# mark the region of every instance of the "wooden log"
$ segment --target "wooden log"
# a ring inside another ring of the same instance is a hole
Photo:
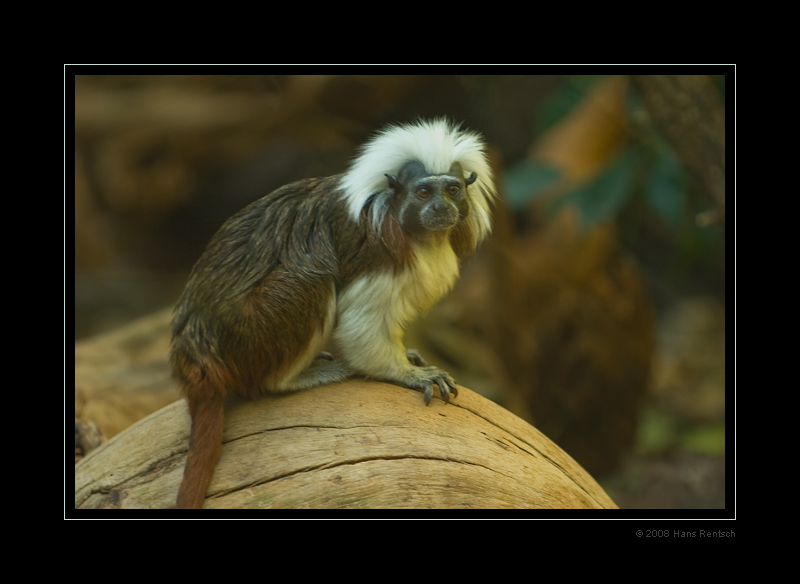
[[[222,454],[207,494],[204,508],[617,508],[604,491],[575,461],[532,426],[492,402],[463,387],[449,405],[436,398],[426,407],[419,393],[389,384],[356,380],[292,394],[270,395],[255,401],[234,401],[227,407]],[[185,464],[190,421],[186,405],[182,399],[141,420],[95,450],[75,466],[75,508],[173,508]]]
[[[106,439],[111,438],[135,422],[175,401],[180,395],[171,376],[170,366],[167,357],[169,353],[171,307],[136,320],[115,330],[75,343],[75,411],[76,425],[81,421],[96,424]]]

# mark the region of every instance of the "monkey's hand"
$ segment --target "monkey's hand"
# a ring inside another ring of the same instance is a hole
[[[398,380],[400,384],[413,389],[424,391],[424,400],[426,405],[431,401],[433,394],[433,385],[438,385],[442,399],[448,403],[450,399],[450,394],[457,397],[458,393],[455,381],[450,374],[443,370],[433,366],[419,366],[410,369],[405,379]],[[407,355],[410,362],[416,365],[416,361],[424,363],[424,360],[416,353],[416,359],[412,361],[412,357],[408,351]]]
[[[423,357],[419,353],[416,349],[407,349],[406,354],[408,361],[413,365],[420,367],[426,367],[427,363]]]

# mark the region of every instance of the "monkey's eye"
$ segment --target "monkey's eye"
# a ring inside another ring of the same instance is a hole
[[[460,189],[460,187],[456,185],[450,185],[448,188],[448,194],[451,196],[455,196],[459,193]]]
[[[417,194],[420,198],[424,199],[429,197],[430,196],[430,192],[428,188],[422,187],[417,190]]]

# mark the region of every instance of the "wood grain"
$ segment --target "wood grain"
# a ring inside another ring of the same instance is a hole
[[[603,490],[579,465],[540,432],[513,414],[466,388],[459,388],[459,395],[449,405],[436,398],[426,408],[420,393],[384,383],[353,380],[294,394],[267,396],[255,401],[235,401],[227,407],[222,455],[206,497],[206,508],[617,508]],[[182,399],[150,415],[94,450],[75,466],[75,508],[172,508],[185,463],[190,419]]]

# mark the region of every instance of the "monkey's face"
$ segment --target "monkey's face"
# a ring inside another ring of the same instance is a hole
[[[413,161],[403,167],[397,177],[387,175],[390,187],[395,191],[389,202],[393,212],[404,231],[413,237],[424,238],[428,235],[446,230],[463,220],[469,213],[469,206],[463,174],[459,165],[454,165],[447,174],[430,175],[419,162]]]

